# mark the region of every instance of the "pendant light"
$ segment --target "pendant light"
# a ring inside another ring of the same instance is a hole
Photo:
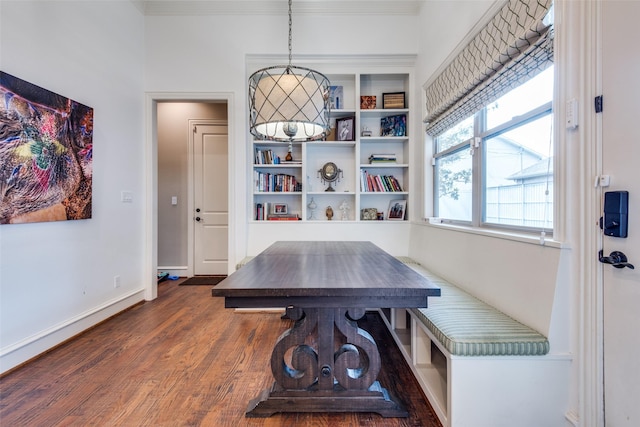
[[[250,131],[257,139],[288,142],[300,142],[324,139],[329,132],[329,89],[330,83],[326,76],[316,71],[306,68],[292,65],[292,23],[291,0],[289,0],[289,36],[288,40],[289,64],[260,69],[249,77],[249,109]]]

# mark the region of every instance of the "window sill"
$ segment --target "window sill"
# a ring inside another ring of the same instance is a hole
[[[413,223],[417,225],[442,229],[452,231],[472,234],[514,241],[541,246],[563,249],[570,247],[566,243],[549,238],[542,239],[539,234],[527,233],[521,233],[510,231],[485,228],[480,228],[457,224],[432,222],[427,218]]]

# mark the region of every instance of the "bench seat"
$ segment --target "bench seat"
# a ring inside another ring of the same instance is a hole
[[[570,360],[566,355],[550,354],[550,342],[545,336],[429,271],[409,257],[397,257],[400,261],[429,279],[441,289],[441,297],[428,298],[429,308],[380,310],[384,320],[444,427],[509,427],[517,424],[521,427],[536,427],[540,425],[558,425],[562,423]]]
[[[549,351],[549,341],[545,336],[512,318],[456,287],[442,280],[438,280],[430,277],[441,290],[441,298],[430,298],[428,308],[410,309],[452,355],[471,356],[520,355],[526,356],[537,355],[546,355]]]
[[[441,288],[441,296],[437,298],[429,298],[429,308],[410,309],[435,336],[451,355],[471,356],[518,355],[543,355],[549,353],[549,341],[545,336],[512,318],[430,272],[408,257],[401,257],[401,261],[432,281],[435,285]]]

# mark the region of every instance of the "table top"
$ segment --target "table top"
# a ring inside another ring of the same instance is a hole
[[[368,308],[393,307],[427,307],[427,296],[440,296],[440,289],[430,281],[370,242],[314,241],[282,241],[275,243],[213,288],[212,296],[225,297],[225,306],[230,307],[275,307],[292,305],[303,307],[364,307]]]

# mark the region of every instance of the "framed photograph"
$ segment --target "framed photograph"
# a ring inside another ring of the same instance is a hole
[[[391,137],[406,136],[406,115],[402,114],[404,115],[400,115],[385,117],[381,118],[380,131],[380,136]]]
[[[355,117],[347,117],[343,118],[336,118],[336,141],[355,141]]]
[[[387,220],[394,220],[401,221],[405,219],[406,205],[407,201],[400,199],[390,201],[387,216]]]
[[[360,97],[360,108],[363,109],[375,109],[376,107],[376,96],[375,96],[364,95]]]
[[[330,106],[331,110],[338,109],[344,109],[343,92],[343,86],[330,86]]]
[[[274,215],[284,215],[288,214],[288,206],[287,204],[279,203],[274,203],[272,206],[272,212],[270,212]]]
[[[366,208],[361,210],[361,220],[377,220],[378,216],[378,213],[376,208]]]
[[[382,93],[383,101],[383,109],[402,109],[406,108],[405,97],[405,92],[396,92],[392,93]]]

